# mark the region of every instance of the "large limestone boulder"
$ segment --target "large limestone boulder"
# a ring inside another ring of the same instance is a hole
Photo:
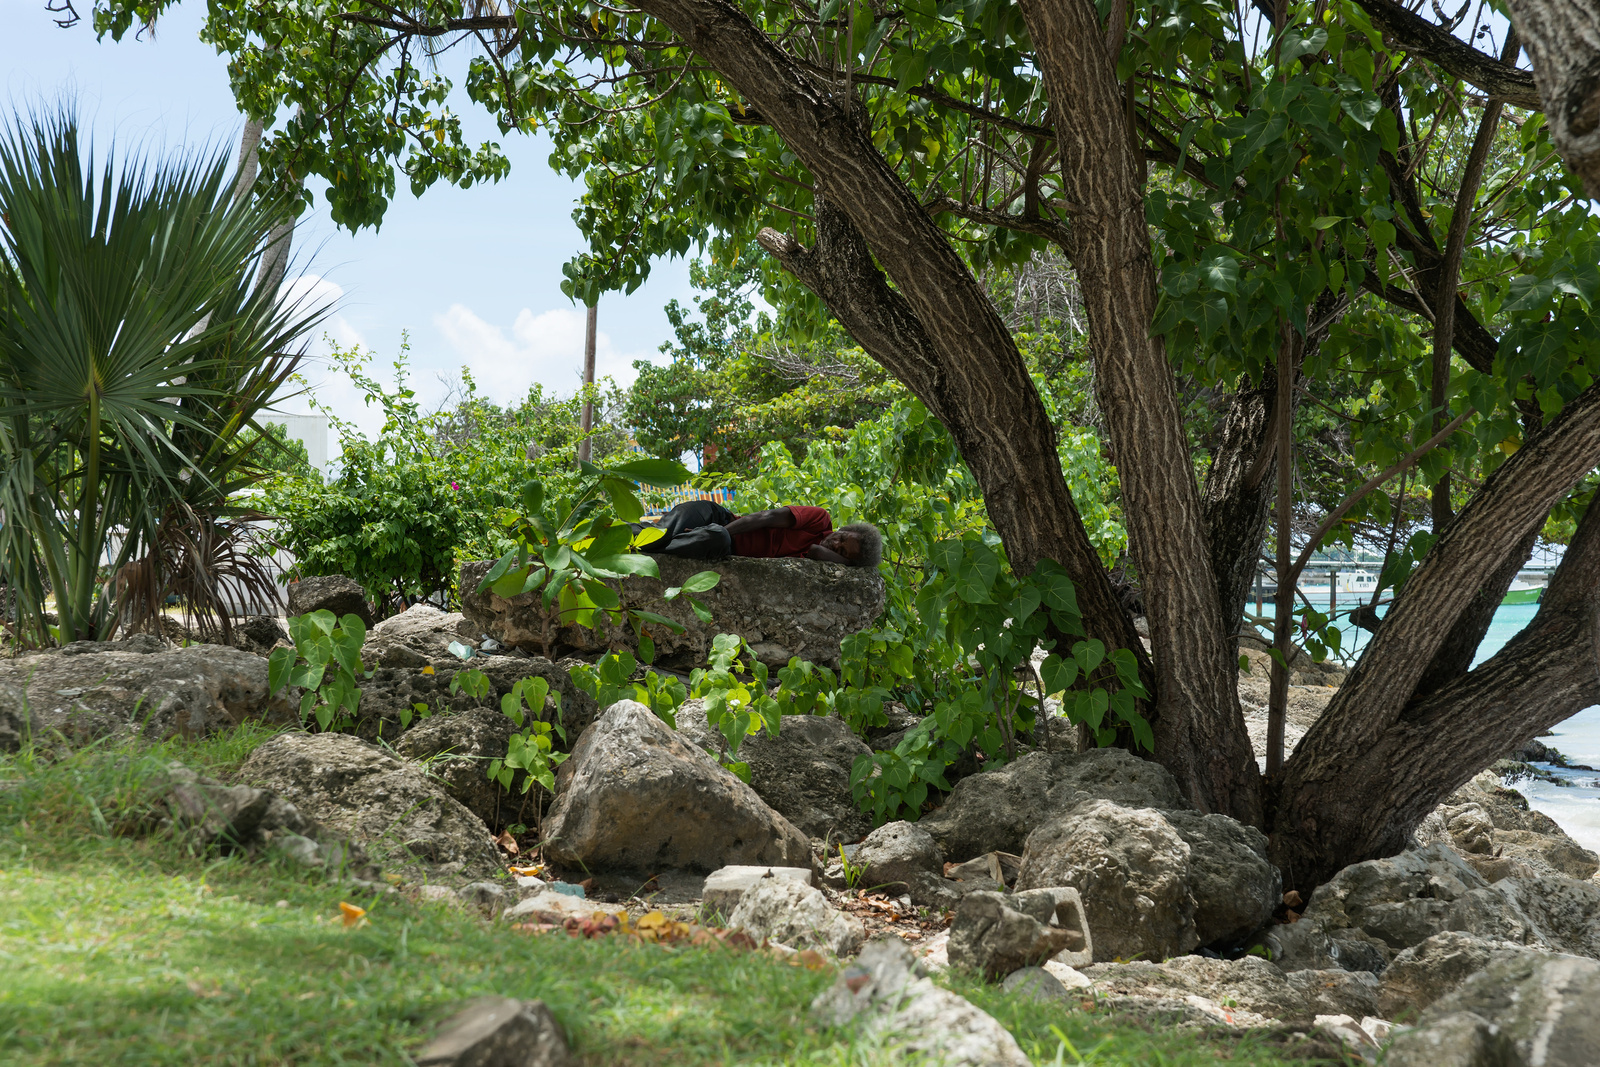
[[[943,858],[933,839],[918,825],[902,820],[885,824],[870,833],[856,850],[853,862],[863,868],[863,885],[873,885],[898,882],[912,884],[923,874],[942,876]]]
[[[1424,1012],[1416,1029],[1399,1031],[1384,1062],[1391,1067],[1577,1067],[1586,1067],[1596,1062],[1600,1038],[1600,963],[1586,958],[1542,952],[1526,951],[1499,956]]]
[[[531,822],[533,818],[515,818],[524,802],[523,781],[514,778],[510,793],[486,776],[490,762],[507,756],[510,736],[519,730],[513,721],[497,708],[480,707],[432,716],[403,733],[393,747],[398,754],[417,763],[426,763],[429,773],[439,780],[449,794],[489,826],[498,827],[510,822]]]
[[[1108,800],[1129,808],[1183,809],[1189,807],[1171,773],[1159,765],[1116,748],[1076,753],[1031,753],[995,770],[963,777],[942,807],[922,818],[918,825],[939,844],[947,861],[961,862],[989,852],[1021,853],[1030,832],[1088,801]]]
[[[1406,1012],[1413,1016],[1452,991],[1468,978],[1485,969],[1496,957],[1530,951],[1523,946],[1483,938],[1457,931],[1447,931],[1432,936],[1412,947],[1399,952],[1381,974],[1379,1013],[1383,1018],[1396,1019]]]
[[[1218,814],[1203,814],[1191,811],[1166,811],[1161,814],[1191,848],[1187,882],[1195,903],[1195,929],[1201,945],[1237,944],[1267,923],[1282,896],[1281,872],[1267,860],[1268,838],[1259,830]]]
[[[1303,971],[1287,976],[1260,957],[1246,956],[1232,961],[1198,956],[1183,956],[1162,962],[1098,963],[1083,969],[1095,996],[1109,1001],[1113,1007],[1138,1007],[1138,1002],[1187,1003],[1203,1013],[1199,1020],[1258,1025],[1270,1019],[1307,1027],[1317,1015],[1349,1015],[1357,1019],[1376,1013],[1378,982],[1374,976],[1340,971]]]
[[[483,821],[456,801],[422,767],[397,758],[351,735],[289,732],[273,738],[257,748],[239,771],[240,780],[270,790],[331,831],[355,841],[387,868],[425,868],[435,875],[493,876],[501,871],[499,856]]]
[[[1529,808],[1526,796],[1502,785],[1495,775],[1486,771],[1469,782],[1426,817],[1414,835],[1418,846],[1441,841],[1454,849],[1465,861],[1492,883],[1511,876],[1528,877],[1553,874],[1583,880],[1592,878],[1600,868],[1600,856],[1578,844],[1549,817]]]
[[[1061,886],[1075,887],[1082,896],[1097,960],[1150,958],[1157,960],[1190,952],[1201,944],[1195,925],[1195,901],[1187,883],[1192,849],[1159,811],[1146,808],[1126,808],[1107,801],[1094,801],[1034,831],[1027,840],[1016,884],[1017,890]]]
[[[450,659],[449,644],[477,634],[463,634],[465,618],[460,612],[445,612],[429,604],[418,603],[370,628],[363,650],[363,658],[366,662],[398,667],[423,667],[431,662]]]
[[[671,729],[641,704],[624,700],[609,707],[581,737],[558,775],[558,798],[544,822],[544,853],[547,859],[591,870],[647,875],[674,869],[708,872],[727,865],[812,866],[807,836],[763,802],[753,790]]]
[[[1092,801],[1038,828],[1028,837],[1016,883],[1017,891],[1050,886],[1074,886],[1082,895],[1095,942],[1096,960],[1159,959],[1186,953],[1201,945],[1235,946],[1268,920],[1281,895],[1281,878],[1266,857],[1266,840],[1260,832],[1220,815],[1126,807],[1107,801]]]
[[[1600,884],[1552,874],[1533,874],[1525,877],[1505,878],[1492,887],[1530,920],[1543,944],[1556,951],[1600,959]]]
[[[1357,928],[1396,951],[1417,945],[1437,933],[1452,929],[1491,939],[1521,944],[1540,943],[1540,933],[1512,895],[1499,892],[1443,842],[1425,848],[1348,866],[1315,890],[1301,921],[1327,931]]]
[[[224,646],[202,645],[176,649],[151,636],[112,643],[81,642],[56,651],[0,661],[0,684],[12,686],[25,697],[29,722],[24,725],[21,710],[0,713],[0,739],[29,730],[37,737],[57,731],[74,740],[89,740],[110,735],[138,733],[150,740],[203,736],[253,718],[282,725],[297,720],[283,691],[275,697],[269,693],[266,659]]]
[[[680,635],[659,626],[651,630],[657,661],[665,666],[684,667],[703,664],[717,633],[735,633],[744,638],[759,659],[771,666],[783,666],[793,656],[837,669],[843,637],[869,626],[883,610],[885,593],[882,578],[874,568],[855,568],[803,559],[760,559],[736,557],[714,563],[657,556],[660,578],[634,577],[620,584],[624,605],[663,614],[685,628]],[[550,650],[544,649],[544,614],[537,592],[506,599],[477,589],[490,562],[464,563],[461,573],[462,611],[472,629],[488,633],[507,645],[546,655],[565,649],[594,654],[632,641],[631,630],[625,626],[596,631],[578,627],[561,627]],[[719,586],[695,597],[711,612],[713,622],[702,624],[685,599],[662,600],[665,590],[706,569],[721,574]]]
[[[304,577],[288,586],[286,616],[293,617],[327,609],[341,619],[348,614],[356,615],[370,630],[375,620],[364,588],[358,583],[342,575]]]
[[[854,806],[849,777],[856,758],[872,752],[837,716],[785,716],[778,736],[762,732],[744,740],[738,757],[750,766],[750,784],[762,799],[810,837],[843,843],[855,842],[872,829],[872,818]],[[722,738],[708,726],[702,700],[686,701],[675,714],[678,731],[710,752],[720,751]]]

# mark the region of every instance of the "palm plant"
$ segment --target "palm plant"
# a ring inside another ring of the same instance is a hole
[[[149,616],[174,588],[189,595],[192,609],[227,629],[221,584],[232,580],[245,595],[267,593],[265,573],[238,549],[249,515],[232,501],[261,475],[249,461],[261,428],[255,419],[290,378],[300,357],[294,346],[324,310],[280,299],[277,283],[254,285],[268,232],[282,214],[277,204],[230,197],[228,163],[219,155],[193,160],[108,157],[99,170],[70,116],[19,123],[0,133],[0,577],[9,588],[18,638],[32,644],[47,641],[46,595],[53,592],[61,641],[107,638],[119,624]]]

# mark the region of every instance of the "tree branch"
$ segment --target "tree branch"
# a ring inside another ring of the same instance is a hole
[[[1394,0],[1356,0],[1374,24],[1407,50],[1435,64],[1448,73],[1512,105],[1533,110],[1542,110],[1544,105],[1532,74],[1505,63],[1468,45],[1446,30],[1409,11]]]

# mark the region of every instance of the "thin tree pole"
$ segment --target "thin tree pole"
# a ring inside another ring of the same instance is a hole
[[[593,427],[593,388],[595,376],[597,321],[597,304],[591,304],[587,310],[583,381],[584,387],[584,398],[580,426],[583,437],[579,444],[578,457],[582,462],[592,462],[592,451],[589,435]]]
[[[1270,675],[1266,759],[1266,774],[1271,775],[1281,769],[1283,763],[1289,670],[1288,666],[1293,650],[1291,626],[1296,575],[1292,567],[1291,544],[1291,520],[1294,470],[1292,396],[1295,383],[1295,347],[1299,336],[1285,318],[1277,362],[1277,388],[1274,427],[1277,436],[1276,565],[1276,588],[1273,645],[1277,655],[1273,656]]]
[[[1476,199],[1503,110],[1503,100],[1491,96],[1487,101],[1463,171],[1439,270],[1435,301],[1434,351],[1432,360],[1430,400],[1433,410],[1433,428],[1436,433],[1446,424],[1451,352],[1454,338],[1458,281]],[[1432,489],[1430,505],[1433,532],[1437,534],[1454,517],[1450,501],[1451,479],[1448,467]],[[1512,64],[1520,51],[1516,29],[1508,32],[1501,58],[1503,63]]]

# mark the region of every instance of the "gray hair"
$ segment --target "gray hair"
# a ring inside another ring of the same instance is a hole
[[[849,524],[841,527],[839,532],[853,535],[857,539],[860,549],[860,554],[853,565],[859,567],[876,567],[881,560],[882,554],[882,535],[875,525],[863,522]]]

